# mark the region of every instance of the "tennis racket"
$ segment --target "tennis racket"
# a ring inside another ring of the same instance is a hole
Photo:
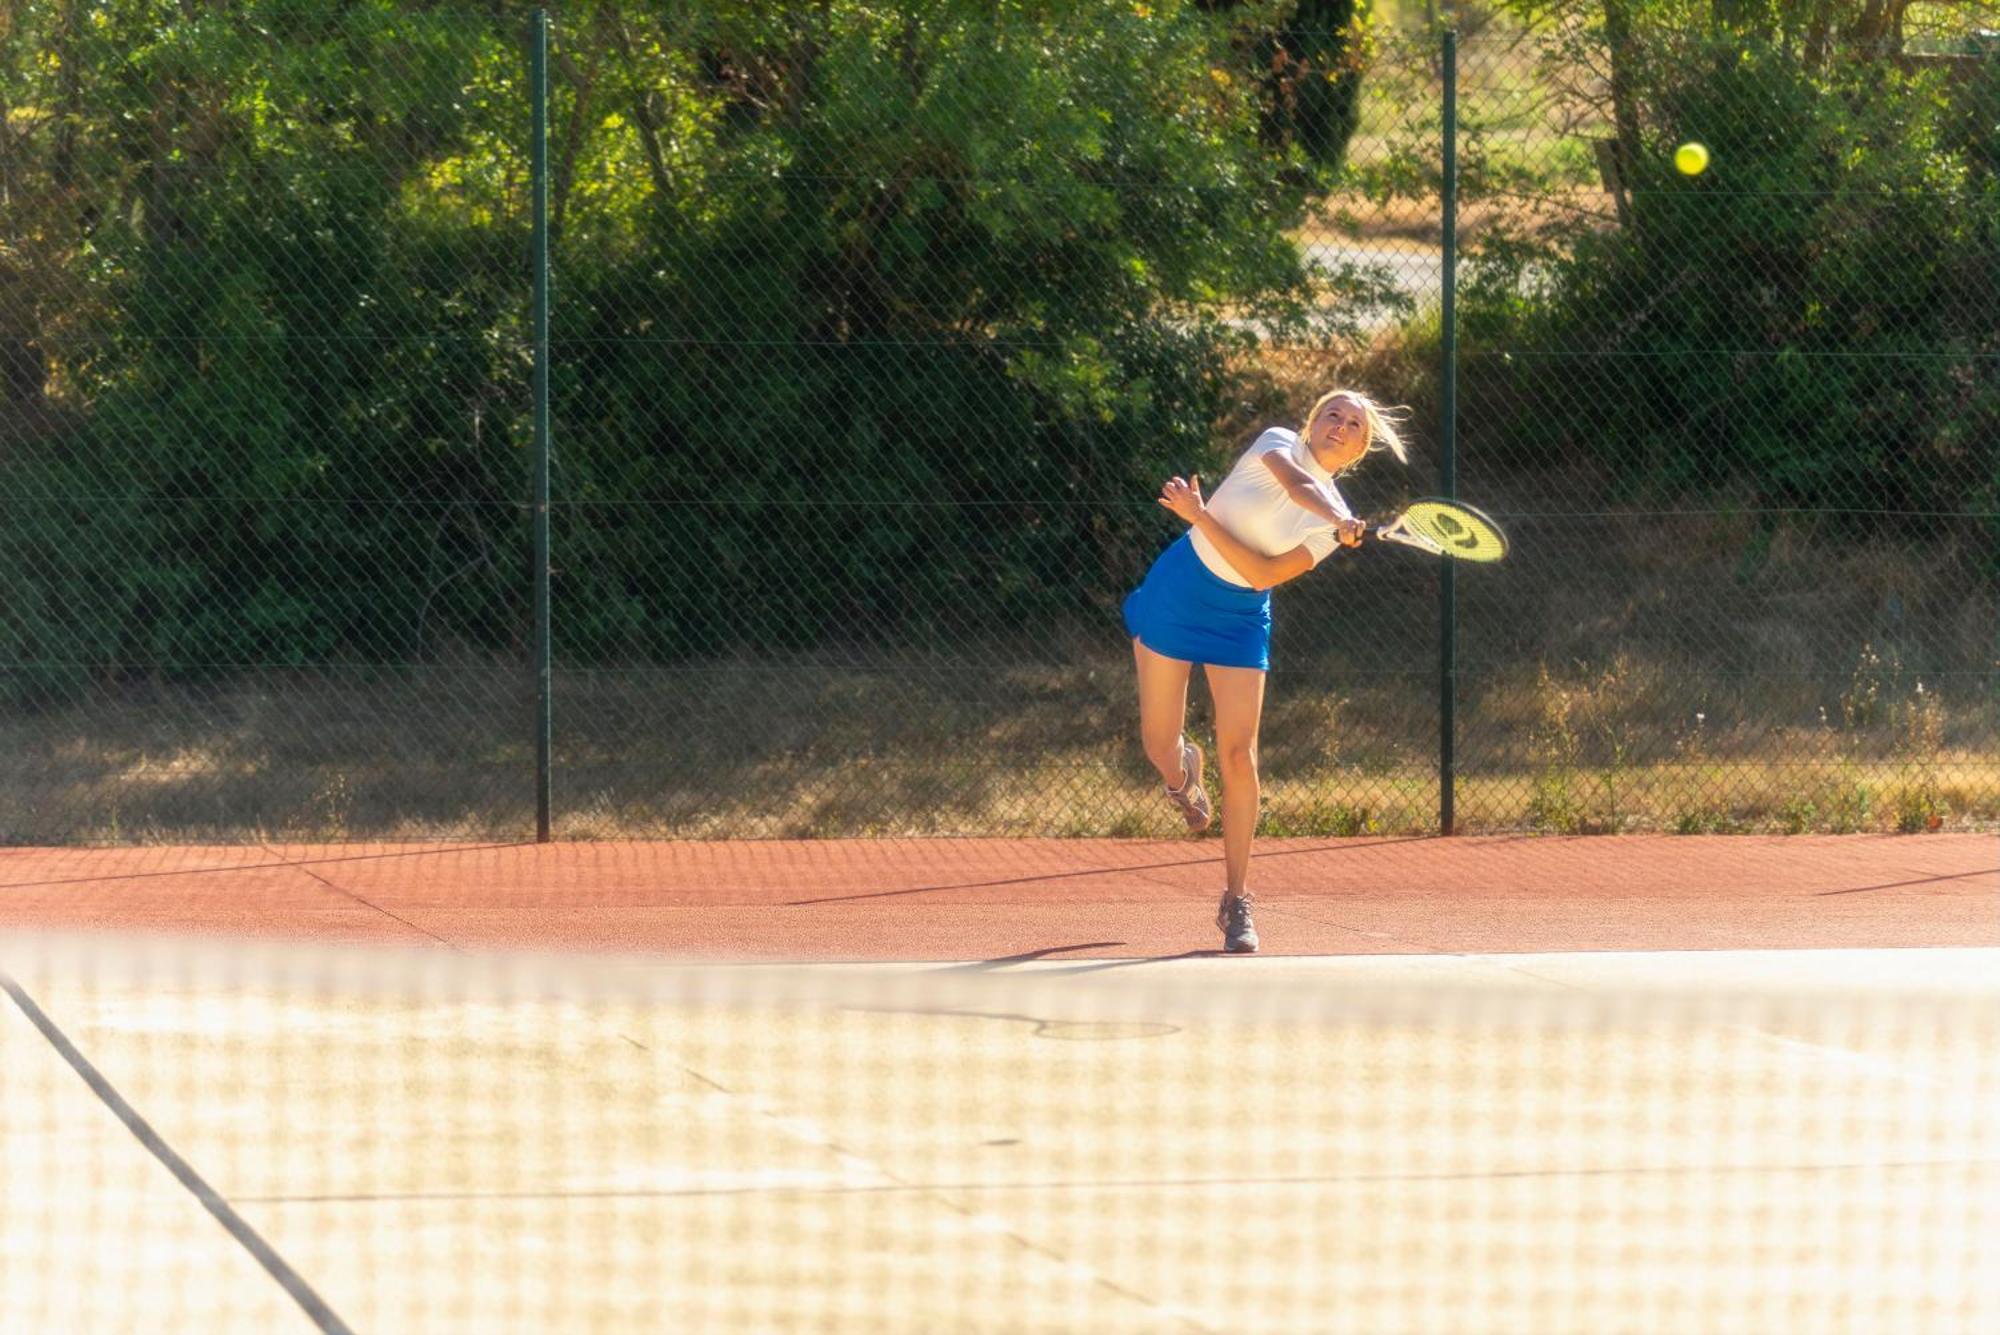
[[[1379,540],[1399,543],[1438,555],[1479,562],[1495,562],[1507,555],[1508,545],[1505,535],[1491,517],[1468,505],[1436,498],[1426,498],[1412,502],[1392,522],[1374,527],[1373,534]]]

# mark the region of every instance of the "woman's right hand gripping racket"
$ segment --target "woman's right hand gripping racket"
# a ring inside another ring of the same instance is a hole
[[[1501,560],[1508,552],[1506,536],[1491,517],[1463,503],[1428,497],[1410,503],[1393,521],[1373,528],[1375,538],[1462,560],[1489,562]]]

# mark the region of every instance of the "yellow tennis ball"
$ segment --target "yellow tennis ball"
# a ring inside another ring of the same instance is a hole
[[[1674,161],[1678,170],[1686,175],[1692,176],[1700,174],[1707,167],[1709,160],[1708,150],[1700,142],[1687,142],[1678,147],[1674,155]]]

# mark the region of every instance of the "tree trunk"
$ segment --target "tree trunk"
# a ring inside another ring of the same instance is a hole
[[[1638,57],[1633,45],[1628,0],[1604,0],[1605,30],[1610,59],[1610,84],[1618,170],[1613,183],[1619,216],[1630,217],[1628,189],[1630,170],[1640,159],[1638,102],[1634,76],[1635,63]]]
[[[672,182],[660,147],[659,120],[653,109],[653,91],[641,83],[632,96],[632,113],[641,147],[646,157],[657,202],[663,202],[671,198]],[[620,58],[630,74],[636,66],[636,59],[622,18],[613,7],[606,7],[600,14]]]
[[[1867,0],[1844,33],[1849,46],[1858,54],[1877,57],[1899,54],[1902,48],[1903,17],[1912,0]]]

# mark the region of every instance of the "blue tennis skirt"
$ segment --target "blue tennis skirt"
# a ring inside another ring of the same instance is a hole
[[[1123,602],[1123,618],[1128,632],[1156,654],[1189,662],[1269,670],[1269,644],[1272,621],[1270,591],[1253,589],[1226,581],[1210,571],[1192,545],[1191,536],[1186,533],[1157,558],[1139,588],[1130,593]]]

